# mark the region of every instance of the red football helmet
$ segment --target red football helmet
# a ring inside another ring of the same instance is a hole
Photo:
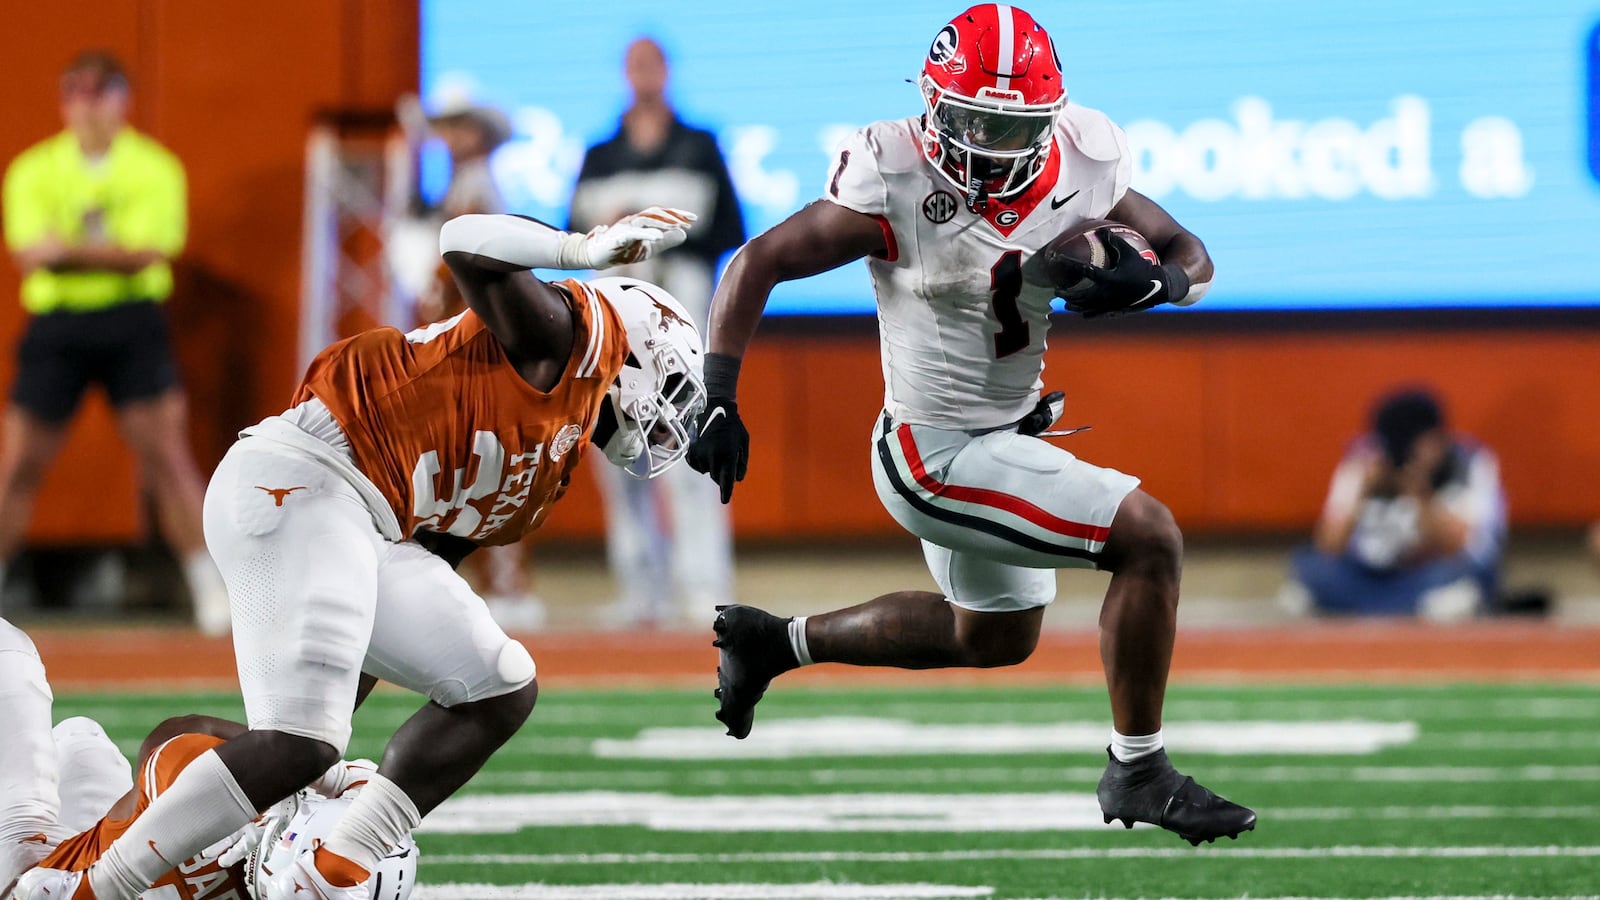
[[[1054,123],[1068,101],[1059,62],[1048,34],[1022,9],[1006,5],[984,4],[971,7],[944,26],[931,44],[919,82],[926,105],[924,143],[930,158],[942,174],[965,192],[968,206],[981,211],[989,195],[1004,199],[1023,190],[1039,175],[1050,151]]]

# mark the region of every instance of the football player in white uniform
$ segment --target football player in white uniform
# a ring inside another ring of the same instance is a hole
[[[73,874],[91,865],[203,751],[246,730],[240,723],[203,715],[172,717],[158,724],[140,744],[136,782],[133,768],[97,721],[84,717],[68,717],[53,727],[53,696],[41,658],[27,634],[0,618],[0,722],[6,723],[6,740],[0,742],[0,900],[68,899]],[[293,860],[326,839],[378,768],[371,760],[338,761],[310,785],[243,828],[162,874],[140,900],[241,900],[301,900],[306,895]],[[414,886],[418,851],[408,836],[378,862],[364,886],[371,900],[406,900]]]
[[[1099,795],[1105,818],[1156,823],[1196,843],[1254,828],[1255,815],[1176,772],[1162,748],[1161,717],[1175,631],[1183,541],[1171,514],[1129,475],[1090,464],[1039,438],[1059,412],[1059,394],[1040,399],[1045,341],[1054,291],[1035,272],[1034,256],[1048,241],[1089,218],[1111,218],[1146,236],[1162,263],[1152,263],[1116,237],[1114,265],[1080,271],[1097,286],[1067,306],[1088,318],[1196,302],[1209,285],[1214,267],[1202,243],[1154,202],[1129,188],[1131,165],[1123,131],[1098,111],[1068,103],[1058,58],[1047,34],[1024,10],[986,3],[960,14],[937,32],[920,77],[925,115],[870,124],[845,141],[828,175],[825,196],[746,244],[730,263],[714,297],[705,370],[708,403],[688,462],[720,483],[725,503],[745,471],[749,441],[734,399],[739,366],[773,285],[867,258],[877,298],[885,389],[885,411],[874,428],[872,462],[878,496],[898,522],[919,537],[941,592],[899,591],[847,609],[786,621],[745,605],[723,609],[718,621],[720,718],[737,739],[749,734],[756,704],[773,676],[812,661],[913,668],[1004,666],[1022,662],[1034,650],[1059,567],[1100,568],[1113,574],[1100,616],[1102,654],[1115,724]]]

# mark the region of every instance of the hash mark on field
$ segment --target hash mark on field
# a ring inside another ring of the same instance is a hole
[[[915,852],[825,851],[713,853],[486,854],[430,854],[427,858],[432,865],[517,865],[540,866],[593,865],[742,864],[779,863],[813,864],[838,862],[907,863],[1012,860],[1084,860],[1171,859],[1234,861],[1241,859],[1321,860],[1326,859],[1389,859],[1600,858],[1600,846],[1458,846],[1454,847],[1358,846],[1276,848],[1232,847],[1182,848],[1104,848],[988,849]]]

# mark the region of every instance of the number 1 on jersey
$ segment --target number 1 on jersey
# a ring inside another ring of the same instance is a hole
[[[1020,250],[1012,250],[1005,253],[991,268],[991,307],[1002,328],[994,336],[995,359],[1000,359],[1026,348],[1031,340],[1029,326],[1023,317],[1018,302],[1023,284]]]

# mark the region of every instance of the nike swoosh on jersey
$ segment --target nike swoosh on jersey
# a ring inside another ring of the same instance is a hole
[[[1161,281],[1152,279],[1152,289],[1134,305],[1141,303],[1149,300],[1162,290],[1163,286]]]
[[[1081,189],[1061,198],[1053,198],[1051,201],[1051,210],[1057,210],[1069,202],[1081,192]]]

